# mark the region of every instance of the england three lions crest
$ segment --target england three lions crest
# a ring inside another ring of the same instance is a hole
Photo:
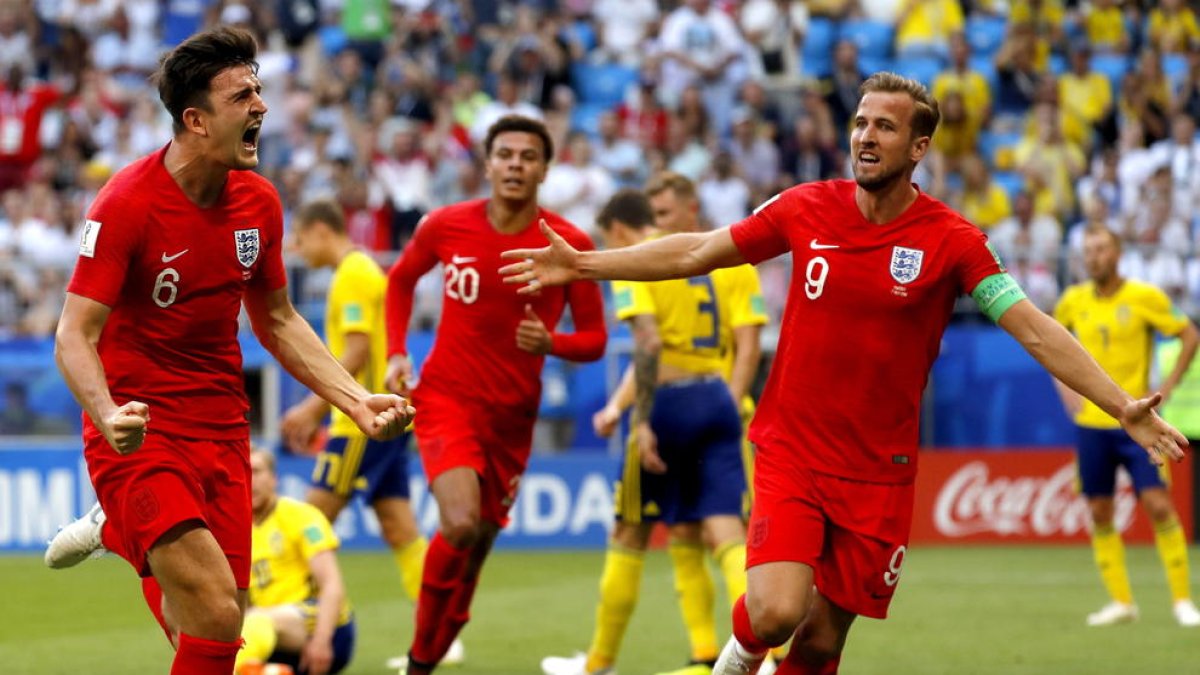
[[[890,271],[894,280],[902,284],[910,283],[918,277],[921,270],[924,252],[921,250],[894,246],[890,266]]]
[[[238,260],[244,267],[248,268],[252,267],[258,257],[260,249],[260,237],[258,228],[234,230],[235,246]]]

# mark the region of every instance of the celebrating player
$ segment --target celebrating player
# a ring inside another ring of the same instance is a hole
[[[603,354],[606,338],[600,289],[594,281],[580,281],[533,295],[520,295],[499,276],[499,251],[514,246],[540,245],[546,241],[538,226],[570,240],[576,248],[593,248],[586,235],[556,215],[537,207],[537,194],[553,152],[550,136],[542,122],[519,116],[505,116],[492,125],[485,139],[486,169],[492,196],[435,210],[425,218],[389,274],[387,320],[390,354],[389,389],[406,393],[413,386],[411,361],[406,357],[406,336],[417,279],[440,262],[444,270],[444,303],[434,346],[424,365],[413,397],[425,407],[414,429],[424,468],[440,511],[439,531],[430,543],[417,608],[415,634],[409,654],[408,674],[430,673],[469,618],[469,609],[481,567],[513,501],[528,459],[540,397],[540,374],[546,354],[577,361],[596,360]],[[575,333],[551,332],[569,304]]]
[[[1133,601],[1120,533],[1113,527],[1116,467],[1125,466],[1139,499],[1154,525],[1156,543],[1172,596],[1174,617],[1181,626],[1200,626],[1200,613],[1191,600],[1186,536],[1180,524],[1167,487],[1168,467],[1154,467],[1113,416],[1061,385],[1059,389],[1067,409],[1077,425],[1079,474],[1082,493],[1086,496],[1092,519],[1092,545],[1098,570],[1112,602],[1087,617],[1087,625],[1100,626],[1136,621],[1139,612]],[[1055,309],[1055,317],[1075,335],[1106,372],[1129,391],[1142,395],[1149,390],[1150,356],[1154,333],[1181,338],[1180,356],[1159,389],[1164,399],[1170,395],[1192,362],[1200,336],[1194,324],[1174,307],[1164,291],[1148,284],[1122,278],[1117,270],[1122,246],[1116,234],[1100,226],[1085,231],[1083,254],[1089,281],[1067,288]]]
[[[164,58],[157,76],[160,98],[173,117],[175,136],[167,146],[120,171],[99,193],[87,217],[76,266],[57,331],[56,356],[60,370],[84,411],[84,453],[100,507],[61,531],[46,552],[51,567],[71,566],[102,546],[124,557],[142,577],[148,605],[177,648],[172,674],[227,674],[233,669],[249,581],[251,524],[248,409],[237,337],[239,311],[243,303],[257,337],[293,376],[345,413],[367,435],[380,440],[398,436],[415,413],[401,396],[370,394],[340,366],[289,302],[282,259],[282,206],[272,185],[249,170],[257,165],[258,137],[267,108],[260,95],[254,38],[243,30],[221,27],[190,37]]]
[[[926,153],[939,118],[937,104],[920,83],[891,73],[877,73],[863,83],[850,141],[854,180],[807,183],[780,193],[733,227],[700,234],[677,234],[616,251],[577,251],[546,227],[551,246],[505,251],[507,280],[528,295],[582,279],[654,280],[691,277],[716,268],[759,262],[792,250],[794,270],[776,358],[750,431],[757,448],[748,550],[748,591],[733,609],[733,634],[712,672],[724,675],[756,673],[770,648],[795,637],[780,673],[835,673],[850,626],[857,615],[884,618],[900,577],[910,531],[921,394],[957,296],[970,292],[982,310],[1013,336],[1053,374],[1111,415],[1157,460],[1182,458],[1184,438],[1153,411],[1162,396],[1134,399],[1113,382],[1061,326],[1033,306],[990,249],[982,232],[911,183],[912,172]]]
[[[320,510],[309,504],[278,495],[274,456],[267,451],[255,450],[250,455],[253,515],[251,580],[249,603],[242,630],[245,645],[237,658],[237,675],[250,675],[262,672],[263,663],[283,663],[309,675],[322,675],[340,672],[349,662],[353,653],[356,630],[335,553],[339,543],[329,521]]]

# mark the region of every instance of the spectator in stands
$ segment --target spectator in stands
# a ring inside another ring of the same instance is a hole
[[[950,90],[957,90],[962,97],[967,115],[976,122],[976,126],[980,128],[991,118],[992,94],[990,85],[984,75],[970,67],[971,47],[964,34],[956,33],[950,37],[949,48],[951,63],[950,68],[938,74],[932,84],[932,94],[940,103]]]
[[[1180,112],[1172,117],[1170,138],[1154,144],[1150,149],[1156,160],[1169,167],[1172,181],[1172,201],[1175,212],[1179,214],[1190,214],[1195,212],[1200,200],[1200,141],[1196,137],[1196,121],[1189,114]]]
[[[620,137],[620,122],[615,112],[607,111],[600,115],[598,122],[598,137],[593,144],[593,155],[597,164],[608,172],[615,182],[618,188],[627,187],[640,187],[648,175],[644,155],[636,142]]]
[[[22,186],[26,183],[30,169],[42,152],[40,133],[43,117],[47,109],[59,99],[59,91],[55,87],[26,80],[26,73],[21,65],[13,64],[7,69],[5,82],[0,90],[0,191]]]
[[[621,128],[621,135],[625,138],[632,140],[645,149],[665,150],[667,142],[669,123],[669,114],[661,104],[656,94],[657,80],[647,76],[642,76],[639,81],[631,103],[623,102],[617,107],[616,112]]]
[[[703,99],[703,91],[701,86],[693,84],[683,90],[674,113],[674,118],[680,122],[685,133],[689,136],[701,139],[707,139],[712,132],[716,131],[711,121],[712,117]]]
[[[1040,103],[1033,112],[1035,134],[1022,139],[1014,151],[1014,159],[1017,169],[1040,184],[1045,189],[1034,193],[1036,210],[1040,213],[1052,214],[1061,221],[1070,217],[1075,207],[1073,185],[1086,169],[1086,158],[1081,149],[1063,136],[1059,110],[1051,103]]]
[[[945,165],[945,170],[956,174],[960,168],[960,163],[965,157],[974,155],[977,149],[981,120],[969,112],[963,92],[956,87],[946,90],[938,100],[942,118],[932,143],[934,152],[941,156],[940,162]]]
[[[509,72],[502,72],[497,75],[496,98],[486,105],[478,109],[473,124],[470,129],[470,140],[478,146],[483,142],[488,128],[497,120],[512,113],[541,120],[543,116],[541,109],[534,105],[519,98],[519,84]]]
[[[1091,51],[1086,43],[1079,42],[1072,45],[1069,52],[1069,70],[1058,79],[1058,100],[1064,112],[1083,120],[1098,136],[1102,145],[1111,145],[1117,138],[1116,118],[1114,114],[1111,84],[1107,77],[1091,69],[1090,61]]]
[[[30,38],[34,27],[33,16],[23,7],[23,3],[6,2],[0,5],[0,73],[5,73],[15,66],[20,67],[23,72],[34,72],[33,45]]]
[[[474,72],[462,71],[457,74],[456,78],[448,88],[447,93],[452,103],[452,112],[454,123],[466,130],[473,129],[477,115],[493,101],[490,96],[480,88],[480,79]]]
[[[640,64],[644,43],[651,35],[651,30],[658,22],[660,15],[658,4],[653,0],[595,0],[592,7],[592,15],[597,25],[598,33],[598,48],[594,54],[596,59],[617,62],[627,66],[635,67]]]
[[[744,44],[740,31],[729,15],[718,8],[709,0],[686,0],[664,18],[659,38],[662,57],[661,94],[668,105],[680,99],[685,89],[693,85],[700,86],[704,105],[718,134],[726,134],[729,127],[729,114],[733,107],[736,91],[744,70],[733,67],[743,54]]]
[[[1196,119],[1200,119],[1200,48],[1189,52],[1187,56],[1187,73],[1174,100],[1174,110],[1185,112]]]
[[[739,106],[732,111],[733,135],[728,147],[728,151],[733,164],[740,168],[740,174],[750,191],[751,201],[759,204],[774,193],[769,192],[778,181],[780,170],[780,154],[778,146],[759,131],[761,127],[754,111],[744,106]]]
[[[1163,166],[1146,186],[1141,205],[1135,216],[1126,222],[1123,237],[1127,244],[1121,257],[1120,266],[1122,275],[1151,283],[1161,288],[1176,302],[1182,301],[1186,295],[1187,281],[1184,257],[1190,254],[1192,248],[1187,225],[1173,211],[1169,197],[1170,183],[1169,169]]]
[[[997,71],[997,88],[995,94],[995,108],[997,115],[1023,115],[1031,106],[1035,98],[1042,71],[1037,65],[1037,50],[1038,44],[1031,23],[1011,25],[1004,41],[994,57]]]
[[[1152,49],[1144,49],[1138,56],[1136,68],[1123,76],[1118,112],[1125,120],[1135,120],[1140,123],[1143,130],[1145,144],[1149,146],[1169,136],[1169,114],[1172,107],[1172,92],[1170,83],[1162,69],[1160,54]]]
[[[1147,40],[1149,46],[1163,53],[1183,53],[1200,46],[1200,30],[1193,10],[1185,4],[1184,0],[1159,0],[1156,7],[1150,10],[1147,26]]]
[[[790,174],[791,180],[780,179],[789,187],[793,184],[830,179],[839,175],[841,164],[836,146],[826,144],[821,141],[816,120],[811,115],[799,115],[794,118],[792,132],[784,143],[782,151],[782,166],[784,174]],[[772,193],[782,191],[776,188]]]
[[[538,192],[540,202],[543,207],[559,214],[569,222],[588,233],[594,233],[596,215],[601,207],[616,191],[616,184],[609,172],[593,160],[590,141],[585,133],[577,131],[570,134],[565,145],[561,147],[559,159],[551,164],[542,187]]]
[[[1013,23],[1028,23],[1032,25],[1040,43],[1047,44],[1056,49],[1065,43],[1064,29],[1065,11],[1062,0],[1013,0],[1010,9],[1008,20]]]
[[[697,185],[697,193],[705,220],[714,228],[725,227],[740,221],[749,214],[752,194],[751,186],[738,174],[733,156],[728,152],[723,151],[716,154],[713,159],[711,172]]]
[[[555,86],[570,84],[569,58],[568,45],[559,33],[557,19],[550,15],[538,17],[535,8],[522,3],[517,7],[515,25],[496,46],[490,59],[489,68],[493,73],[508,73],[519,86],[518,98],[544,109],[550,106]]]
[[[1118,53],[1123,54],[1128,52],[1131,46],[1125,18],[1119,5],[1119,0],[1093,0],[1084,10],[1084,24],[1086,31],[1087,42],[1098,52]]]
[[[751,67],[751,72],[763,78],[773,89],[792,89],[799,84],[800,68],[800,48],[807,30],[809,10],[802,0],[748,0],[742,5],[738,18],[743,35],[754,51],[756,58]]]
[[[847,133],[840,133],[850,129],[850,120],[857,109],[860,96],[859,90],[865,78],[860,66],[857,46],[852,40],[844,39],[839,41],[835,47],[832,73],[822,84],[822,88],[826,91],[825,100],[832,117],[832,123],[837,132],[838,143],[844,152],[848,149]]]
[[[688,132],[686,125],[677,118],[673,118],[668,131],[668,141],[666,149],[667,164],[666,168],[671,171],[682,174],[695,182],[699,181],[710,166],[712,155],[711,151],[704,139]]]
[[[391,221],[392,249],[399,250],[407,242],[419,221],[432,207],[431,183],[432,173],[430,161],[422,149],[419,138],[420,131],[415,122],[406,118],[393,118],[379,134],[380,155],[372,164],[373,187],[391,207],[393,215]]]
[[[959,211],[971,222],[985,231],[989,231],[1002,221],[1010,217],[1012,211],[1008,194],[1000,185],[993,180],[984,161],[975,153],[962,158],[960,164],[963,181],[963,186],[956,205]]]
[[[963,31],[965,23],[961,5],[958,0],[901,0],[900,11],[896,20],[895,47],[897,54],[901,56],[911,56],[926,55],[944,57],[948,54],[951,35]]]
[[[1031,265],[1042,266],[1052,274],[1057,270],[1063,232],[1060,223],[1052,215],[1035,213],[1034,200],[1030,193],[1023,191],[1016,195],[1013,205],[1013,214],[996,225],[989,232],[989,238],[1004,262],[1022,260]]]
[[[752,79],[748,79],[741,85],[738,95],[739,104],[752,112],[756,120],[756,133],[776,143],[780,142],[781,137],[785,136],[791,121],[791,116],[785,114],[782,108],[768,93],[762,82]],[[788,96],[789,106],[792,99]]]
[[[1093,158],[1089,174],[1081,177],[1076,186],[1075,192],[1079,196],[1082,207],[1085,197],[1104,202],[1104,209],[1107,214],[1112,215],[1119,214],[1122,209],[1122,192],[1117,172],[1119,155],[1117,149],[1109,147]],[[1120,229],[1111,226],[1110,229]]]

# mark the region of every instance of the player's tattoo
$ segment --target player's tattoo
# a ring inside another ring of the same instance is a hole
[[[659,358],[661,347],[656,317],[649,315],[637,315],[630,320],[634,341],[633,355],[636,390],[634,409],[634,420],[649,422],[657,385]]]

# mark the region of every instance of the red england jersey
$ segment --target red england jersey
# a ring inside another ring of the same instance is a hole
[[[219,440],[244,438],[248,432],[246,396],[238,336],[238,319],[243,295],[252,285],[269,292],[287,284],[281,255],[282,211],[277,193],[267,180],[249,171],[230,171],[218,205],[202,209],[189,200],[163,166],[165,148],[118,171],[99,193],[86,218],[78,262],[67,290],[112,308],[97,347],[114,401],[119,405],[136,399],[150,406],[150,430],[186,437]],[[85,413],[85,435],[98,433]]]
[[[981,231],[942,203],[922,193],[902,215],[887,224],[872,224],[863,217],[854,200],[856,185],[851,179],[804,184],[787,190],[732,227],[732,238],[746,260],[754,264],[792,250],[793,272],[776,357],[749,434],[764,452],[782,452],[772,460],[858,480],[893,483],[911,481],[916,473],[920,399],[956,298],[973,290],[984,278],[1003,271]]]
[[[516,344],[516,332],[528,303],[553,335],[551,355],[575,361],[596,360],[603,354],[606,332],[600,288],[594,281],[578,281],[563,287],[544,288],[537,296],[517,295],[518,286],[504,283],[498,271],[502,264],[500,252],[515,248],[543,247],[549,243],[537,227],[540,218],[580,251],[594,249],[589,237],[556,214],[542,209],[527,227],[514,235],[497,232],[487,217],[485,198],[436,209],[421,221],[406,248],[389,273],[386,316],[389,354],[404,353],[416,280],[440,262],[443,266],[443,305],[435,343],[422,368],[419,388],[479,400],[500,406],[537,409],[540,399],[540,374],[545,357],[520,350]],[[568,303],[576,330],[570,335],[554,331]]]

